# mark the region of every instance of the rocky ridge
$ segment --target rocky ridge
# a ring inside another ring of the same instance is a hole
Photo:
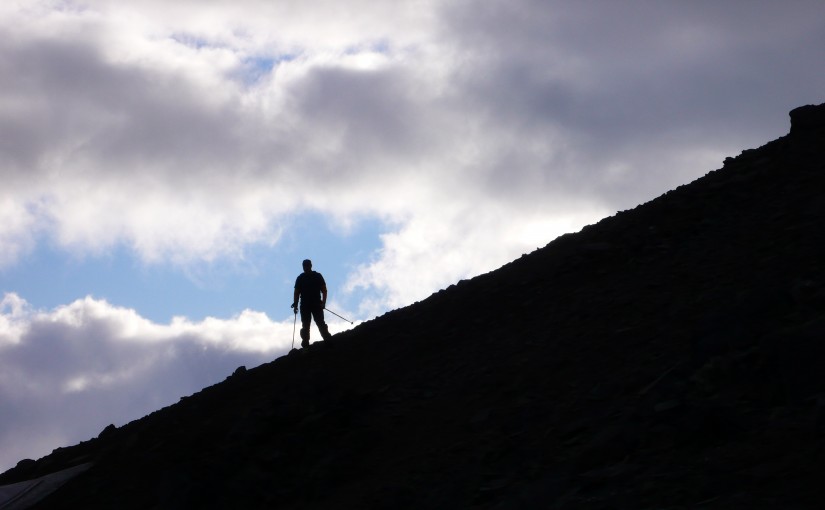
[[[240,369],[222,382],[141,419],[35,461],[25,461],[0,476],[1,486],[87,463],[91,466],[34,508],[282,508],[286,509],[571,508],[819,508],[823,505],[820,466],[825,455],[825,273],[825,104],[792,110],[790,134],[725,161],[724,167],[643,205],[567,235],[492,272],[453,285],[416,304],[389,313],[318,344],[250,370]]]

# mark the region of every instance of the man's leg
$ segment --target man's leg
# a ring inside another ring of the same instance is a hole
[[[308,309],[308,307],[301,306],[301,315],[302,327],[300,331],[300,336],[302,340],[301,345],[304,348],[309,346],[310,331],[310,327],[312,318],[312,311]]]
[[[331,336],[328,330],[328,326],[326,324],[324,320],[323,308],[319,307],[313,309],[312,314],[316,324],[317,325],[323,339],[328,340]]]

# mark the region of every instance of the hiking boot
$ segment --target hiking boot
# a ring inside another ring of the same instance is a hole
[[[309,341],[308,339],[304,339],[303,341],[302,339],[301,346],[302,348],[306,348],[310,346]]]

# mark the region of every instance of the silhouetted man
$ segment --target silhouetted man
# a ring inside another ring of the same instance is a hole
[[[325,323],[323,312],[327,297],[327,288],[323,276],[319,273],[312,270],[312,262],[306,258],[303,262],[304,272],[297,277],[294,292],[294,300],[292,306],[294,313],[298,314],[298,301],[300,296],[300,309],[302,325],[300,335],[302,339],[301,347],[308,347],[309,343],[311,319],[314,319],[323,339],[328,340],[331,336]]]

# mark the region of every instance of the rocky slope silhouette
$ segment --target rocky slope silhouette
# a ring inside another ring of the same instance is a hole
[[[89,466],[34,508],[281,508],[285,509],[572,508],[822,508],[821,467],[825,451],[825,151],[825,104],[791,111],[791,134],[725,161],[724,167],[643,205],[570,234],[495,271],[453,285],[416,304],[389,313],[318,344],[250,370],[240,369],[226,380],[121,428],[108,427],[99,437],[20,465],[0,476],[0,484],[19,482],[78,465]]]

